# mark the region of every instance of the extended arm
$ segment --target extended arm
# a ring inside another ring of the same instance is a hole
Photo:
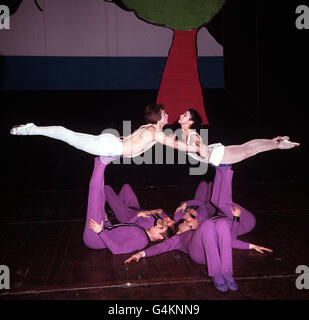
[[[179,236],[176,235],[171,238],[160,243],[152,246],[131,256],[130,258],[125,261],[125,263],[131,263],[129,262],[134,261],[138,262],[142,257],[147,257],[157,255],[161,253],[170,251],[178,249],[179,241]]]
[[[169,147],[177,149],[181,151],[193,153],[199,153],[202,157],[206,158],[207,157],[209,152],[207,147],[203,143],[201,146],[189,145],[188,145],[182,141],[178,140],[176,140],[172,137],[170,136],[166,136],[162,131],[156,130],[155,129],[154,135],[154,139],[158,142]]]

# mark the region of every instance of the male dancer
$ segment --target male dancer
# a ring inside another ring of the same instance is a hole
[[[122,224],[109,228],[105,227],[105,213],[104,208],[105,204],[104,183],[104,171],[107,164],[102,157],[96,157],[93,172],[90,182],[88,200],[87,216],[83,236],[83,240],[86,246],[93,249],[100,249],[107,248],[114,254],[128,253],[143,249],[151,242],[166,239],[173,234],[171,229],[168,227],[160,225],[156,225],[146,230],[134,224]]]
[[[240,145],[223,146],[222,144],[215,144],[208,146],[201,142],[200,145],[192,145],[182,141],[176,140],[174,136],[166,136],[161,129],[167,124],[168,117],[164,110],[163,105],[147,105],[145,113],[146,125],[142,126],[130,135],[121,139],[112,134],[106,133],[97,136],[81,133],[77,133],[60,126],[54,126],[40,127],[31,123],[15,126],[11,129],[10,133],[14,135],[41,135],[56,139],[61,140],[79,149],[94,155],[102,156],[133,157],[137,156],[149,149],[157,142],[182,151],[199,154],[202,161],[216,165],[223,164],[231,164],[236,163],[253,156],[261,152],[278,149],[290,149],[300,145],[299,143],[291,142],[288,137],[279,137],[272,139],[255,139]]]

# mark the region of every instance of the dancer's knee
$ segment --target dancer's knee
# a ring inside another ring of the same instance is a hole
[[[249,212],[247,223],[248,228],[248,232],[254,229],[254,228],[256,224],[256,220],[255,216],[251,213]]]
[[[84,234],[83,237],[83,242],[85,245],[86,246],[91,249],[101,249],[101,247],[97,242],[97,241],[88,235],[86,234]]]

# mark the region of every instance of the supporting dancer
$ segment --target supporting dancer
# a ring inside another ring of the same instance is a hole
[[[197,188],[195,192],[194,199],[192,200],[182,202],[180,206],[175,210],[174,215],[174,219],[176,222],[183,218],[186,219],[185,217],[192,214],[201,222],[213,216],[217,213],[217,209],[211,202],[211,194],[213,185],[212,181],[208,183],[205,181],[201,181]]]
[[[205,159],[196,154],[189,151],[189,155],[195,159],[206,163],[210,163],[216,166],[223,164],[232,164],[237,163],[262,152],[278,149],[290,149],[299,146],[300,144],[295,142],[291,142],[288,136],[284,136],[282,137],[278,137],[271,139],[255,139],[240,145],[233,145],[225,146],[219,143],[208,145],[208,153]],[[183,134],[182,140],[191,146],[202,147],[204,144],[201,137],[195,130],[199,128],[202,121],[200,116],[195,109],[190,109],[180,116],[178,122],[181,126]]]
[[[105,205],[104,182],[104,174],[105,168],[108,163],[107,161],[103,163],[104,159],[97,157],[95,160],[94,168],[89,187],[87,215],[83,235],[83,240],[86,246],[93,249],[100,249],[107,248],[114,254],[128,253],[143,249],[151,242],[166,239],[173,235],[172,229],[168,227],[160,225],[154,226],[147,230],[134,224],[122,224],[107,228],[105,225],[105,213],[104,209]]]
[[[121,223],[134,223],[141,227],[146,229],[150,228],[155,225],[171,226],[175,223],[162,209],[148,210],[144,210],[140,208],[140,205],[136,195],[132,188],[129,184],[124,184],[121,189],[118,196],[110,185],[105,185],[104,190],[107,202],[114,213],[117,220]]]
[[[262,152],[278,149],[290,149],[300,145],[297,143],[289,141],[288,137],[269,139],[255,139],[241,145],[224,146],[220,143],[207,146],[203,143],[187,144],[163,133],[162,129],[167,122],[167,114],[165,113],[163,105],[150,105],[146,107],[145,117],[147,124],[141,127],[130,135],[121,139],[111,134],[107,133],[96,136],[82,133],[77,133],[60,126],[54,126],[40,127],[31,123],[15,126],[11,129],[10,133],[14,135],[41,135],[60,140],[65,142],[79,149],[94,155],[105,156],[113,156],[134,157],[139,155],[149,149],[157,142],[182,151],[196,154],[198,160],[216,165],[223,164],[231,164],[236,163]]]
[[[225,204],[224,209],[225,217],[222,212],[221,215],[205,220],[201,223],[192,215],[186,217],[186,223],[188,227],[195,231],[187,231],[183,233],[179,233],[171,238],[159,244],[153,246],[130,257],[124,262],[138,261],[142,258],[177,249],[189,254],[193,261],[199,264],[207,264],[209,277],[212,277],[214,285],[217,289],[223,292],[229,290],[237,290],[238,286],[233,278],[232,252],[232,248],[245,249],[253,249],[261,253],[265,251],[271,252],[273,250],[236,239],[237,234],[242,234],[250,230],[254,227],[255,221],[244,208],[245,218],[240,226],[240,222],[239,217],[242,210],[225,196],[229,193],[223,191],[222,196],[222,202],[220,193],[221,189],[231,189],[231,180],[223,179],[220,174],[218,178],[214,183],[214,188],[213,199],[217,198],[216,202],[220,204]],[[228,203],[233,206],[228,208]],[[226,182],[226,186],[221,184]]]

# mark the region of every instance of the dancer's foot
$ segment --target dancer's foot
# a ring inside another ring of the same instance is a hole
[[[233,291],[237,291],[238,290],[238,286],[233,277],[232,274],[228,273],[229,274],[223,274],[223,275],[225,282],[225,283],[229,289]]]
[[[232,164],[220,164],[216,167],[219,169],[232,169]]]
[[[297,147],[301,144],[300,143],[292,142],[288,140],[284,139],[278,143],[278,144],[279,149],[290,149],[296,147]]]
[[[111,156],[100,156],[99,158],[101,162],[105,164],[106,165],[113,161],[117,159],[117,157],[113,156],[115,157]]]
[[[228,288],[222,276],[220,274],[219,276],[217,275],[218,276],[213,276],[213,283],[216,289],[222,292],[227,292],[228,290]]]
[[[10,131],[10,134],[15,135],[28,135],[30,134],[30,130],[34,127],[35,127],[34,123],[28,123],[24,125],[17,125],[13,127]]]
[[[288,136],[278,136],[272,139],[272,140],[279,143],[280,142],[284,140],[290,140],[290,137]]]

